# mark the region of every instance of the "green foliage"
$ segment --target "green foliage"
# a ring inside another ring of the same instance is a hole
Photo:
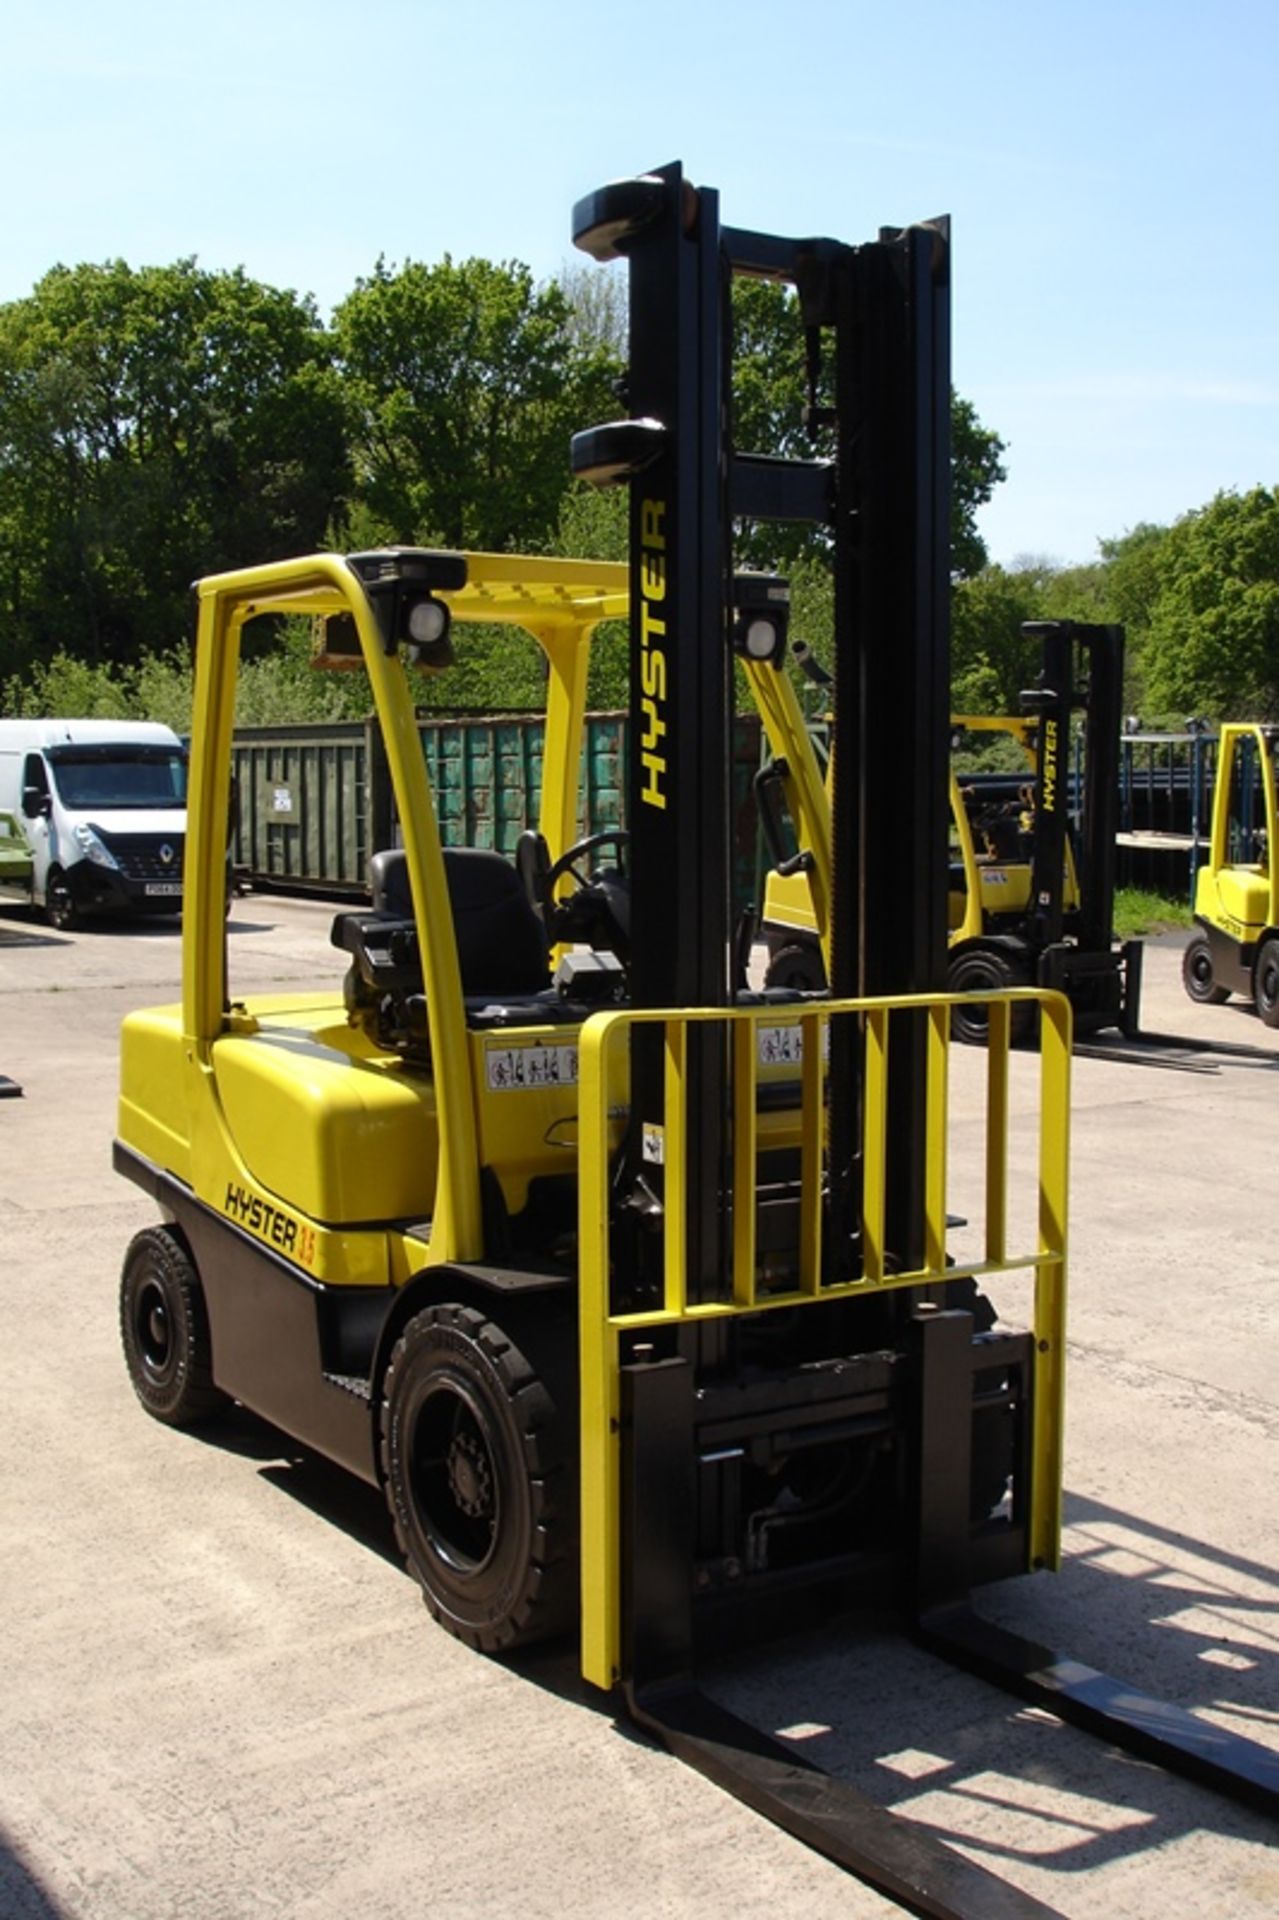
[[[6,717],[24,718],[65,717],[120,719],[136,717],[133,701],[133,676],[126,669],[123,673],[106,665],[90,663],[59,651],[47,661],[36,663],[27,677],[12,676],[4,683],[0,704]]]
[[[952,596],[952,709],[972,713],[1017,713],[1020,690],[1031,685],[1039,664],[1039,645],[1021,637],[1021,623],[1044,617],[1042,584],[1034,571],[1013,572],[991,565],[975,576],[957,583]]]
[[[1180,715],[1197,708],[1217,718],[1279,719],[1279,490],[1259,486],[1245,494],[1221,493],[1207,506],[1180,518],[1160,540],[1157,550],[1157,583],[1144,659],[1149,697],[1155,708]]]
[[[625,488],[601,489],[575,483],[564,496],[551,552],[565,558],[625,561],[628,556],[628,494]],[[629,633],[625,621],[602,622],[593,639],[587,691],[588,706],[595,711],[610,711],[626,707],[629,700]]]
[[[94,661],[126,661],[173,646],[189,627],[188,583],[202,573],[312,547],[345,498],[348,482],[344,404],[313,304],[232,273],[201,272],[192,261],[136,271],[119,262],[51,270],[28,298],[0,308],[0,668],[66,651]]]
[[[549,536],[569,481],[568,446],[571,430],[602,416],[619,366],[605,347],[575,337],[565,294],[556,286],[536,287],[526,266],[473,259],[455,265],[447,256],[437,267],[411,261],[394,270],[382,262],[338,307],[334,316],[336,351],[352,406],[360,496],[374,517],[399,542],[499,551],[541,546]]]
[[[1193,923],[1193,915],[1187,902],[1137,888],[1117,888],[1115,897],[1113,920],[1115,937],[1121,940],[1172,929],[1188,927]]]
[[[832,452],[828,430],[811,435],[802,418],[809,394],[805,334],[797,298],[791,290],[774,282],[742,280],[733,289],[734,378],[733,397],[733,438],[738,449],[801,458],[822,457]],[[976,528],[976,513],[1006,476],[1001,457],[1005,446],[996,433],[982,426],[971,403],[953,394],[951,412],[952,463],[951,567],[960,578],[979,571],[986,561],[986,548]],[[824,536],[807,529],[771,525],[748,528],[741,546],[750,565],[792,573],[800,556],[816,557],[821,551]],[[829,406],[832,395],[832,356],[826,351],[817,388],[818,405]]]
[[[974,576],[987,565],[987,549],[976,528],[976,514],[1007,475],[1001,458],[1006,445],[993,430],[983,427],[970,403],[956,394],[952,396],[951,419],[952,455],[951,573],[961,580]]]

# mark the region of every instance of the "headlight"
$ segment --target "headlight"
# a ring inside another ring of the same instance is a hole
[[[92,863],[107,869],[116,869],[118,865],[116,858],[90,826],[78,823],[73,830],[73,836],[83,855]]]

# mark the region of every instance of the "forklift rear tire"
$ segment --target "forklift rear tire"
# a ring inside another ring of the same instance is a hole
[[[1254,1000],[1257,1012],[1263,1023],[1270,1028],[1279,1027],[1279,937],[1271,936],[1263,941],[1256,959],[1254,971]]]
[[[1184,951],[1182,965],[1183,984],[1189,997],[1199,1005],[1222,1005],[1229,999],[1229,991],[1217,983],[1214,976],[1210,943],[1203,933],[1192,936]]]
[[[229,1402],[213,1382],[209,1328],[200,1278],[185,1245],[171,1228],[159,1226],[141,1230],[129,1245],[123,1265],[120,1296],[120,1330],[127,1368],[137,1397],[147,1412],[163,1423],[178,1427],[194,1425],[221,1411]]]
[[[962,993],[988,993],[1029,985],[1029,970],[1012,955],[992,946],[968,948],[957,955],[949,965],[947,983],[948,991]],[[988,1038],[989,1020],[986,1006],[978,1001],[971,1005],[955,1006],[951,1012],[951,1036],[962,1044],[985,1046]],[[1029,1003],[1018,1003],[1011,1010],[1010,1035],[1012,1045],[1026,1045],[1034,1037],[1037,1008]]]
[[[819,945],[801,942],[792,942],[780,948],[770,959],[765,975],[764,984],[766,988],[782,988],[798,991],[825,991],[827,984],[825,968]]]
[[[426,1309],[409,1322],[391,1357],[382,1402],[382,1462],[391,1513],[400,1547],[435,1619],[472,1648],[493,1654],[567,1631],[575,1617],[578,1590],[576,1474],[564,1439],[570,1421],[532,1365],[497,1325],[471,1306],[444,1304]]]

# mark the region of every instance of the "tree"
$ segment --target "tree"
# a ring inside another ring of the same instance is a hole
[[[1040,662],[1038,645],[1021,637],[1022,623],[1044,617],[1043,584],[1034,571],[1014,572],[990,565],[979,574],[956,584],[952,599],[952,711],[1017,713],[1019,692],[1032,685]]]
[[[796,296],[787,288],[772,282],[744,279],[735,282],[733,293],[734,368],[733,435],[737,448],[803,459],[830,453],[829,435],[808,433],[803,418],[808,392],[805,332]],[[983,427],[971,403],[952,394],[951,417],[952,457],[951,565],[955,577],[970,577],[986,564],[986,548],[976,528],[976,513],[1006,476],[1001,458],[1005,445],[994,431]],[[743,545],[754,565],[792,567],[801,554],[815,552],[821,539],[810,530],[772,527],[750,530]],[[829,404],[831,389],[830,356],[827,352],[818,391],[818,404]]]
[[[618,365],[606,347],[576,334],[566,296],[557,286],[535,287],[527,267],[472,259],[455,265],[448,256],[436,267],[410,261],[397,270],[381,262],[337,309],[333,318],[338,357],[354,406],[359,495],[388,538],[402,542],[501,551],[545,545],[571,479],[567,448],[572,431],[607,416]]]
[[[1155,557],[1157,580],[1145,653],[1148,698],[1166,714],[1204,713],[1217,718],[1279,719],[1279,489],[1258,486],[1243,494],[1223,491],[1206,506],[1182,517],[1161,537]]]
[[[123,262],[52,269],[28,298],[0,308],[0,668],[50,656],[60,647],[91,660],[122,660],[171,645],[189,628],[188,585],[196,575],[313,547],[344,500],[347,486],[344,410],[324,334],[311,303],[233,273],[204,272],[188,259],[168,267],[133,270]]]

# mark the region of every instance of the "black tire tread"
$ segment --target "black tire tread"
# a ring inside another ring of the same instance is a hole
[[[947,989],[952,992],[998,991],[1030,984],[1030,968],[1023,956],[991,943],[966,946],[950,958],[947,974]],[[988,1026],[985,1012],[969,1014],[963,1007],[953,1007],[951,1013],[951,1036],[963,1044],[985,1046]],[[1013,1045],[1025,1045],[1035,1037],[1038,1007],[1025,1003],[1013,1006],[1010,1024],[1010,1037]]]
[[[228,1404],[227,1396],[213,1383],[211,1342],[201,1282],[192,1258],[176,1232],[167,1226],[153,1226],[137,1232],[125,1253],[120,1290],[120,1333],[127,1369],[139,1402],[151,1416],[166,1425],[184,1427],[197,1425],[221,1412]],[[136,1270],[144,1263],[150,1263],[170,1301],[180,1312],[181,1324],[175,1319],[175,1335],[180,1331],[185,1347],[174,1382],[160,1389],[149,1376],[134,1333],[132,1289]]]
[[[802,991],[824,991],[827,985],[825,969],[820,946],[815,942],[796,940],[781,946],[770,957],[764,979],[765,988],[789,988]]]
[[[1257,954],[1254,969],[1254,1002],[1259,1018],[1269,1029],[1279,1028],[1279,988],[1268,992],[1267,983],[1279,980],[1279,937],[1272,934],[1263,940]]]
[[[1222,1005],[1229,999],[1229,990],[1212,979],[1210,946],[1205,934],[1197,933],[1188,942],[1182,956],[1182,979],[1186,992],[1193,1002],[1202,1005]],[[1203,958],[1208,960],[1208,982],[1206,986],[1196,972],[1196,962]]]
[[[542,1377],[501,1327],[472,1306],[448,1303],[426,1309],[409,1322],[394,1349],[382,1384],[379,1457],[398,1546],[433,1618],[472,1649],[490,1654],[506,1652],[566,1632],[576,1618],[578,1599],[577,1508],[575,1466],[557,1439],[556,1408]],[[414,1553],[412,1537],[399,1505],[389,1415],[400,1374],[438,1326],[469,1337],[496,1376],[513,1414],[527,1478],[532,1523],[529,1559],[518,1599],[507,1614],[492,1623],[473,1624],[459,1618],[435,1594]]]

